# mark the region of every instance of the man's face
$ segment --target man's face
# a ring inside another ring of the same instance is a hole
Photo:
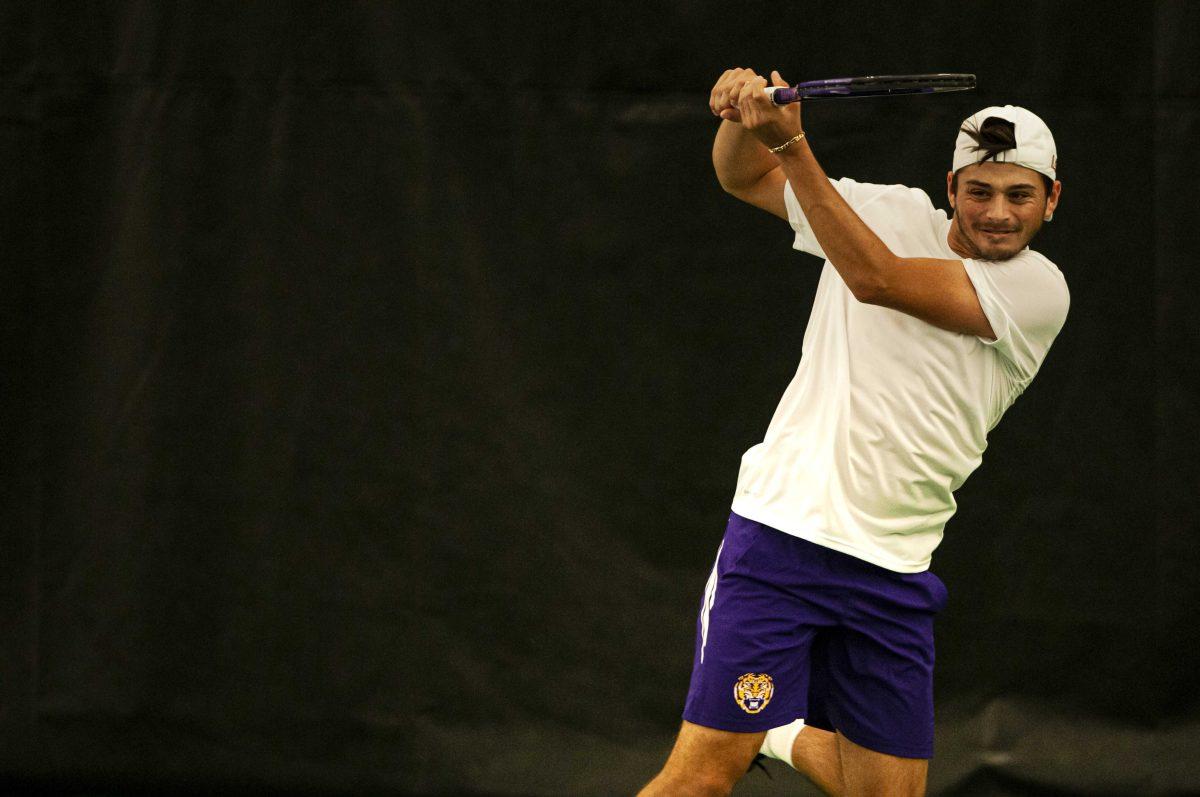
[[[1057,205],[1062,184],[1055,180],[1050,197],[1046,195],[1044,182],[1040,174],[1029,168],[1007,163],[983,162],[964,167],[958,172],[957,192],[950,192],[953,174],[947,176],[947,188],[954,219],[949,238],[951,249],[965,257],[989,260],[1003,260],[1015,256],[1028,244]]]

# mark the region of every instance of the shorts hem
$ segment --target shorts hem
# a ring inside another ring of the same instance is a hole
[[[788,721],[781,721],[777,719],[748,719],[740,721],[732,721],[722,718],[716,718],[694,712],[684,711],[681,718],[693,724],[713,729],[738,733],[751,733],[768,731],[782,725],[786,725]],[[802,715],[795,714],[794,718]]]
[[[855,744],[875,752],[898,757],[929,760],[933,758],[934,751],[932,746],[909,746],[878,738],[870,735],[853,732],[848,733],[844,728],[838,728],[837,732]]]

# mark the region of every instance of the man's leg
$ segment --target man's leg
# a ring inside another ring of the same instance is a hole
[[[639,797],[662,795],[685,797],[705,797],[730,794],[737,781],[744,775],[759,749],[766,732],[736,733],[709,728],[684,721],[673,749],[661,772],[639,793]]]
[[[875,797],[923,797],[926,792],[928,764],[927,759],[905,758],[876,752],[855,744],[838,733],[836,737],[841,763],[845,797],[868,795]]]
[[[701,603],[691,681],[683,712],[684,721],[672,753],[660,774],[647,787],[644,794],[719,795],[728,793],[747,770],[762,744],[766,729],[805,714],[808,685],[809,648],[816,629],[830,622],[821,607],[797,599],[788,581],[796,579],[797,538],[732,513]]]
[[[933,754],[934,721],[933,672],[935,657],[933,634],[934,617],[945,603],[945,586],[929,571],[911,574],[891,573],[864,562],[846,561],[844,567],[846,591],[852,596],[858,611],[845,617],[829,644],[829,719],[838,730],[838,746],[844,791],[847,796],[878,795],[889,797],[908,797],[925,794],[928,760]]]
[[[786,762],[829,795],[838,795],[842,794],[841,765],[837,741],[835,733],[805,724],[804,720],[799,719],[788,725],[772,729],[767,733],[760,751],[764,756]]]
[[[839,734],[805,725],[795,736],[790,745],[790,764],[828,795],[839,797],[857,795],[878,795],[882,797],[907,797],[924,794],[928,762],[924,759],[905,758],[878,753],[854,744]],[[774,729],[769,733],[786,732],[786,727]],[[843,759],[843,750],[848,751]]]
[[[806,725],[792,738],[789,764],[826,793],[835,797],[862,795],[885,797],[908,797],[925,794],[928,760],[897,757],[872,751],[855,744],[839,734]],[[769,753],[764,743],[763,751],[777,759],[778,744]],[[786,726],[771,730],[771,734],[788,731]]]
[[[839,797],[844,793],[842,777],[842,766],[837,734],[807,725],[796,737],[791,750],[792,766],[827,794]]]

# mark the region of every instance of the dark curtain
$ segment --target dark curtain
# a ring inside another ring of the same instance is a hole
[[[633,792],[665,759],[687,689],[696,606],[729,510],[740,454],[759,439],[796,364],[820,262],[791,250],[788,226],[723,194],[711,171],[708,89],[725,67],[779,68],[788,79],[933,71],[975,71],[976,93],[807,105],[804,125],[828,174],[922,187],[941,208],[957,123],[984,105],[1018,103],[1043,116],[1058,139],[1063,203],[1034,246],[1061,266],[1073,294],[1069,320],[1036,381],[997,428],[933,562],[952,595],[938,626],[938,755],[930,769],[933,792],[960,795],[1200,793],[1197,407],[1197,166],[1200,3],[862,3],[219,3],[149,2],[3,4],[0,13],[0,300],[3,304],[3,499],[0,503],[0,762],[8,791],[237,789],[337,793],[617,794]],[[803,793],[797,775],[749,776],[739,794]]]

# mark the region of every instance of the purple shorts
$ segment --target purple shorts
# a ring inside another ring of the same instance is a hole
[[[932,572],[898,573],[785,533],[733,513],[730,519],[701,605],[692,678],[683,717],[694,724],[735,732],[764,731],[804,717],[806,724],[837,731],[856,744],[881,753],[912,758],[933,757],[933,616],[945,606],[947,589]]]

